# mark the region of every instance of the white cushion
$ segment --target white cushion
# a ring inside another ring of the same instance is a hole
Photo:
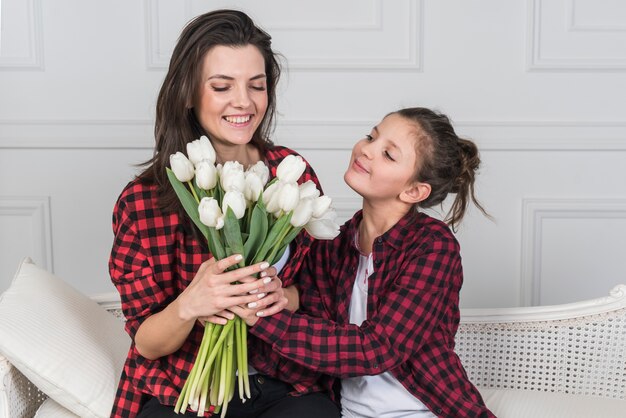
[[[25,259],[20,265],[11,285],[0,297],[0,352],[37,387],[51,398],[80,417],[109,417],[119,378],[130,343],[130,339],[123,329],[123,323],[90,299],[57,277],[35,266],[30,259]]]
[[[35,414],[34,418],[80,418],[80,417],[57,403],[50,398],[47,398],[41,405]]]
[[[491,389],[479,388],[486,404],[495,415],[500,418],[588,418],[592,417],[613,418],[624,418],[626,414],[626,401],[617,399],[602,398],[584,395],[577,395],[525,390],[503,389]]]

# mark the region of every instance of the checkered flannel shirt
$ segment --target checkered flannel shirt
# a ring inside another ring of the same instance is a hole
[[[435,414],[441,417],[493,417],[476,389],[469,380],[454,349],[454,339],[460,316],[458,305],[463,276],[458,242],[445,224],[424,214],[410,213],[374,242],[372,253],[375,271],[368,279],[367,319],[359,326],[349,323],[349,307],[360,255],[354,241],[363,214],[359,212],[342,227],[341,235],[331,241],[315,241],[298,275],[301,298],[299,313],[283,311],[273,316],[259,319],[249,332],[268,342],[281,355],[306,367],[340,378],[378,374],[388,371]]]
[[[111,279],[121,296],[122,307],[126,320],[126,330],[133,339],[143,320],[167,306],[189,285],[202,262],[210,258],[207,246],[198,242],[190,232],[188,223],[182,223],[177,214],[163,211],[158,207],[155,187],[135,180],[128,184],[119,197],[113,212],[113,229],[115,237],[109,263]],[[149,360],[141,356],[132,343],[120,380],[111,416],[129,418],[137,415],[148,396],[156,397],[163,405],[174,405],[195,360],[203,333],[202,325],[197,324],[182,347],[174,353],[155,360]],[[275,375],[288,382],[308,381],[312,387],[320,374],[312,372],[297,364],[284,361],[264,343],[251,336],[249,343],[250,360],[258,370]],[[308,251],[312,238],[304,232],[296,238],[290,259],[281,272],[281,278],[286,286],[293,283],[291,279]],[[296,152],[283,147],[276,146],[267,150],[265,155],[271,177],[275,176],[277,166],[283,158]],[[321,190],[316,174],[308,164],[301,181],[313,180]]]

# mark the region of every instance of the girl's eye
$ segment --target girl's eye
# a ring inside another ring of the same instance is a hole
[[[388,152],[389,151],[384,151],[384,154],[385,158],[386,158],[392,161],[396,161],[395,160]]]
[[[228,90],[230,88],[227,86],[212,86],[212,89],[217,92],[223,92]]]
[[[264,86],[251,86],[252,89],[258,91],[266,91],[266,87]]]
[[[372,141],[373,139],[372,135],[368,135],[370,134],[366,135],[365,134],[365,139],[368,141]]]

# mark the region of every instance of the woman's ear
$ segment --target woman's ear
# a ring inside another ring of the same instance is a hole
[[[423,201],[428,198],[431,192],[431,188],[430,184],[426,183],[419,182],[415,182],[400,194],[400,200],[406,203],[413,204]]]

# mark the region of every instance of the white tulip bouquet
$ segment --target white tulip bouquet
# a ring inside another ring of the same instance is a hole
[[[231,161],[215,166],[216,154],[208,138],[203,136],[187,144],[187,157],[181,151],[171,155],[167,175],[187,214],[207,240],[212,255],[218,260],[233,254],[240,254],[244,257],[238,268],[264,261],[274,264],[281,258],[290,242],[305,228],[316,239],[332,239],[339,234],[335,211],[331,207],[331,198],[321,195],[314,182],[308,181],[299,185],[298,181],[307,166],[301,157],[293,155],[286,156],[277,167],[276,178],[268,183],[270,173],[268,167],[261,161],[245,170],[239,162]],[[248,377],[247,326],[241,318],[237,317],[224,325],[205,323],[204,335],[193,367],[182,390],[175,408],[176,413],[184,412],[189,407],[201,416],[208,410],[225,416],[228,404],[234,394],[236,378],[242,402],[251,397]]]

